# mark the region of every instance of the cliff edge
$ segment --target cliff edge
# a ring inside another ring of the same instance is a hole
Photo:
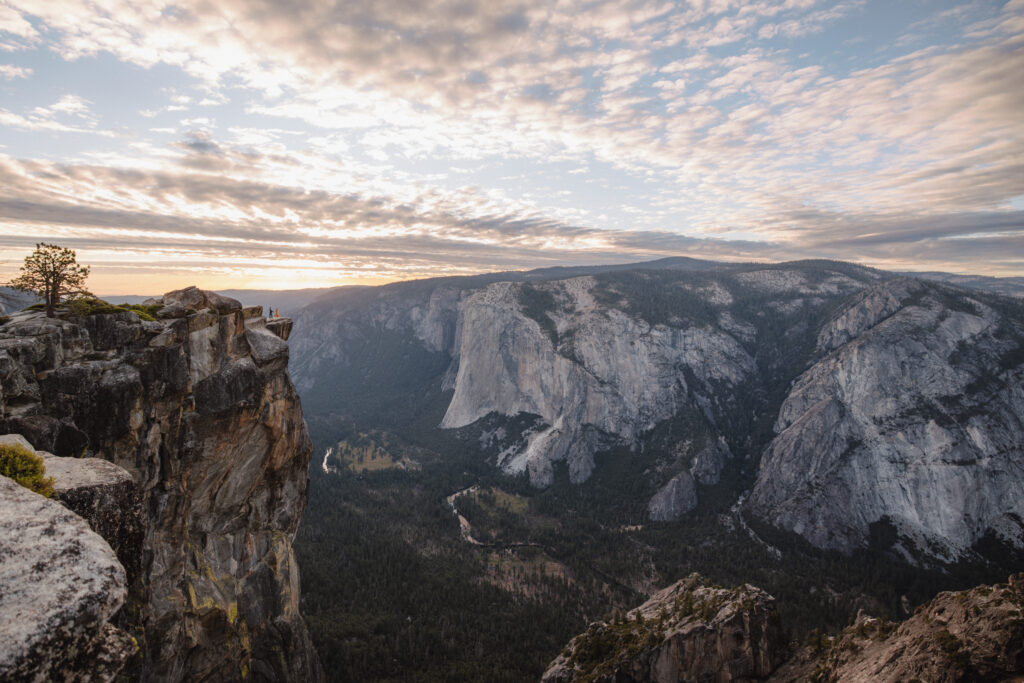
[[[40,312],[15,313],[0,328],[0,433],[22,433],[34,448],[60,456],[102,458],[124,469],[134,480],[142,525],[137,578],[113,622],[136,638],[140,651],[123,672],[139,680],[321,680],[323,675],[299,611],[299,575],[291,544],[306,503],[307,468],[312,449],[297,396],[287,372],[289,325],[282,319],[268,325],[258,308],[243,309],[237,301],[192,287],[167,294],[140,313],[121,311],[47,318]]]

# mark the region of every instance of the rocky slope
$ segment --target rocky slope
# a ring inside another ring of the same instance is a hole
[[[868,544],[874,525],[884,524],[896,536],[901,553],[924,547],[929,555],[952,562],[988,535],[1024,548],[1024,499],[1019,495],[1024,478],[1024,322],[1016,305],[998,309],[964,293],[910,279],[894,279],[870,288],[841,309],[819,332],[817,346],[822,358],[796,380],[780,409],[774,438],[762,456],[760,472],[749,500],[749,509],[780,527],[798,533],[817,546],[848,551]]]
[[[131,474],[142,510],[139,593],[117,614],[116,624],[136,637],[142,650],[126,671],[139,680],[316,680],[322,675],[299,612],[299,576],[290,544],[304,507],[310,445],[297,396],[288,375],[287,323],[281,320],[272,331],[256,309],[242,310],[238,302],[192,288],[163,296],[159,320],[145,323],[128,311],[51,320],[39,313],[16,313],[0,327],[0,432],[23,434],[36,448],[62,456],[89,456],[108,460]]]
[[[633,451],[647,517],[660,522],[678,519],[701,502],[702,488],[718,483],[727,472],[737,500],[745,487],[752,487],[744,511],[821,547],[843,551],[880,545],[917,562],[923,557],[950,563],[979,549],[1024,548],[1024,503],[1014,493],[1024,487],[1024,310],[1019,301],[834,262],[802,262],[774,265],[712,264],[682,260],[615,268],[451,278],[335,292],[302,311],[291,368],[313,414],[327,423],[339,417],[385,429],[422,430],[425,425],[477,434],[483,456],[510,474],[525,473],[536,487],[549,487],[563,467],[572,483],[588,481],[605,451]]]
[[[573,639],[549,667],[542,680],[548,683],[565,683],[582,680],[604,682],[744,681],[763,680],[784,661],[787,655],[787,642],[771,597],[755,587],[745,586],[731,590],[710,586],[699,576],[693,575],[661,591],[616,622],[591,624],[587,632]]]
[[[1006,584],[979,587],[966,591],[941,593],[904,622],[898,624],[858,614],[856,623],[833,638],[825,638],[800,652],[772,675],[771,680],[780,683],[814,680],[830,680],[857,683],[863,682],[892,683],[915,680],[942,683],[1019,680],[1024,673],[1024,575],[1016,575]]]
[[[942,592],[903,623],[889,622],[860,614],[853,625],[833,637],[817,636],[812,644],[791,655],[772,598],[751,585],[731,590],[708,587],[696,574],[662,591],[618,621],[592,624],[587,632],[573,639],[551,664],[542,679],[547,682],[604,681],[647,683],[677,681],[768,681],[790,683],[801,681],[839,681],[850,683],[913,681],[955,682],[1016,680],[1024,671],[1024,574],[1011,577],[1010,582],[956,593]]]

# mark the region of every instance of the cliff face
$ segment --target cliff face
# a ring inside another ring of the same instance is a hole
[[[593,453],[611,445],[636,445],[638,437],[691,402],[687,377],[700,389],[715,383],[735,387],[755,370],[753,360],[733,337],[713,327],[655,325],[595,300],[595,279],[586,277],[533,285],[497,283],[467,297],[460,307],[460,336],[457,349],[458,369],[454,382],[454,394],[441,426],[461,428],[493,412],[509,416],[521,413],[539,414],[546,426],[530,435],[524,450],[505,453],[498,464],[510,473],[527,471],[533,484],[545,487],[552,482],[554,462],[567,461],[572,482],[586,481],[594,467]],[[541,298],[544,307],[532,306],[529,297]]]
[[[914,546],[939,559],[954,560],[990,533],[1013,546],[1024,546],[1024,499],[1019,495],[1024,476],[1024,388],[1024,322],[1017,307],[1000,311],[961,292],[900,278],[875,286],[844,307],[818,334],[818,350],[824,356],[797,379],[779,411],[775,437],[762,456],[760,472],[749,500],[750,509],[779,527],[797,532],[818,546],[848,551],[868,543],[872,525],[881,521],[899,536],[898,547],[905,552]]]
[[[564,683],[580,680],[626,683],[692,681],[712,681],[719,682],[763,680],[784,661],[787,655],[787,643],[772,597],[750,585],[731,590],[709,586],[698,575],[692,575],[656,594],[641,606],[627,613],[621,622],[591,624],[587,632],[573,639],[551,664],[541,680],[547,683]]]
[[[611,449],[631,449],[642,481],[633,487],[651,520],[674,521],[700,503],[701,487],[715,484],[730,470],[736,498],[749,486],[745,510],[818,546],[847,552],[881,541],[915,562],[921,555],[947,562],[970,555],[978,545],[1024,547],[1024,500],[1017,494],[1024,481],[1024,307],[1017,301],[832,262],[803,262],[769,267],[737,264],[692,270],[622,269],[557,277],[543,272],[446,279],[351,290],[317,302],[302,312],[292,369],[318,415],[352,417],[362,425],[386,411],[389,422],[373,426],[424,424],[423,404],[442,405],[431,425],[481,431],[481,454],[509,473],[526,473],[535,486],[547,486],[562,465],[573,483],[585,482],[594,472],[597,453]]]
[[[93,456],[111,461],[128,472],[137,487],[143,523],[139,594],[120,612],[116,623],[137,637],[142,652],[127,670],[136,678],[167,680],[315,680],[322,675],[299,612],[299,576],[290,544],[304,509],[310,446],[298,398],[287,373],[288,345],[266,323],[256,310],[242,310],[237,302],[192,288],[165,295],[159,322],[142,322],[134,313],[110,313],[79,318],[49,319],[38,313],[15,314],[0,329],[0,406],[3,416],[0,431],[23,434],[36,448],[64,456]]]

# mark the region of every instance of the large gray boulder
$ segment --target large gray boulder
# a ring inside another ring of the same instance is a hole
[[[136,648],[130,636],[109,623],[126,598],[126,573],[108,543],[91,529],[85,521],[56,502],[36,494],[4,477],[0,477],[0,680],[46,681],[50,680],[111,681]]]

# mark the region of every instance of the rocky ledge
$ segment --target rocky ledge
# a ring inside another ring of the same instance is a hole
[[[573,639],[549,667],[542,680],[548,683],[566,683],[570,681],[627,682],[655,681],[662,683],[681,681],[761,681],[783,662],[787,653],[787,644],[772,597],[749,584],[730,590],[712,586],[695,573],[656,594],[644,604],[612,622],[591,624],[587,632]]]
[[[957,683],[963,681],[1017,681],[1024,673],[1024,574],[1010,577],[1009,583],[978,587],[967,591],[941,593],[900,624],[859,614],[854,625],[832,638],[827,638],[803,650],[775,674],[771,680],[786,683],[810,680],[824,680],[857,683],[894,683],[917,680],[938,683]]]
[[[854,624],[835,636],[816,636],[795,654],[790,653],[772,597],[749,585],[730,590],[712,587],[695,574],[656,594],[640,607],[611,622],[591,624],[587,632],[574,638],[550,665],[542,680],[548,683],[588,682],[645,683],[686,681],[795,683],[806,681],[840,681],[844,683],[894,683],[908,681],[955,683],[970,681],[1017,681],[1024,673],[1024,574],[1011,576],[1008,583],[962,591],[941,593],[900,624],[858,614]]]
[[[0,326],[0,433],[21,433],[33,447],[62,457],[47,457],[47,468],[64,480],[84,480],[99,468],[80,465],[95,457],[124,471],[122,478],[106,472],[104,486],[57,486],[59,499],[88,519],[94,529],[108,537],[129,570],[129,598],[112,623],[135,637],[140,649],[122,675],[141,680],[318,680],[323,676],[299,612],[299,575],[290,544],[305,506],[310,443],[296,393],[287,372],[289,320],[276,318],[270,325],[258,308],[243,309],[240,302],[192,287],[148,302],[157,319],[147,321],[130,311],[50,318],[35,312],[16,313]],[[139,580],[132,585],[129,555],[136,562]],[[4,530],[19,546],[14,528]],[[132,511],[141,511],[136,528]]]

